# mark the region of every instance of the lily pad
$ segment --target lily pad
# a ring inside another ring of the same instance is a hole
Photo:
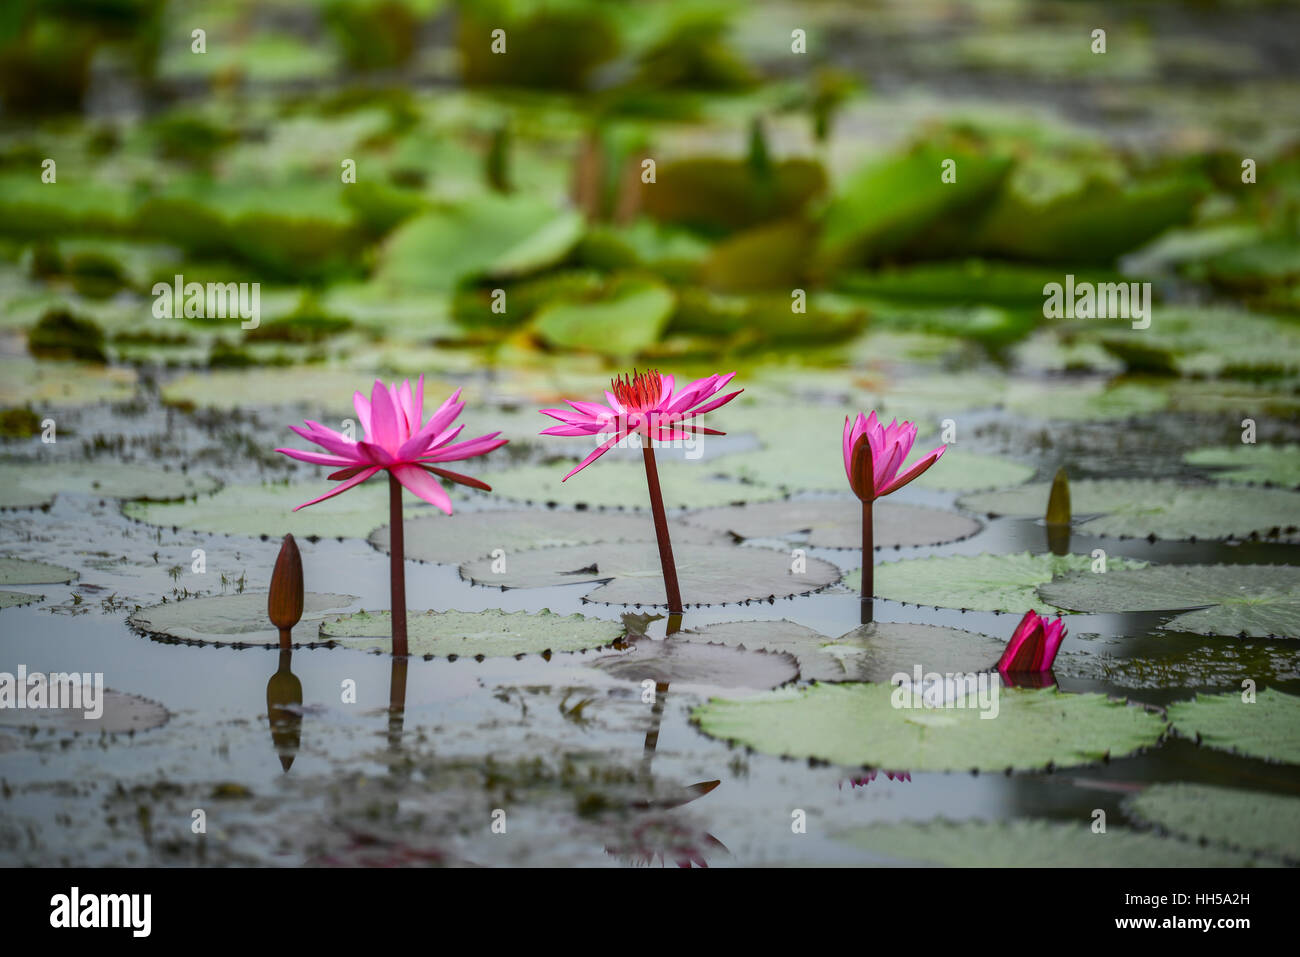
[[[861,548],[861,503],[856,499],[832,499],[771,502],[752,505],[724,507],[687,513],[685,521],[719,532],[729,533],[741,539],[786,537],[816,547]],[[873,514],[875,548],[941,544],[969,537],[981,528],[980,523],[954,512],[886,501],[875,502]]]
[[[1053,689],[1010,689],[994,681],[998,690],[996,719],[986,720],[977,695],[957,699],[961,707],[929,708],[895,706],[894,699],[900,690],[890,685],[870,683],[824,684],[772,692],[742,700],[713,699],[693,710],[692,719],[710,736],[737,741],[763,753],[813,758],[837,764],[926,771],[1037,769],[1083,765],[1130,754],[1156,743],[1164,732],[1164,722],[1157,714],[1094,694],[1066,694]]]
[[[598,542],[653,541],[656,536],[651,516],[605,512],[594,515],[588,512],[534,509],[466,512],[422,516],[404,522],[404,550],[406,559],[440,563],[458,563],[486,555],[500,547],[506,555],[530,549],[590,544]],[[673,543],[709,544],[722,541],[721,535],[677,521],[669,523]],[[390,546],[390,525],[384,525],[370,534],[370,544],[387,554]]]
[[[648,679],[660,684],[687,684],[731,688],[770,689],[797,679],[800,674],[795,658],[788,653],[741,649],[713,643],[683,641],[675,636],[661,641],[638,639],[627,652],[596,659],[591,666],[620,678],[639,683]]]
[[[218,493],[195,500],[175,503],[131,502],[122,507],[124,514],[131,518],[153,525],[232,535],[277,538],[290,533],[300,538],[323,537],[361,538],[368,535],[388,513],[389,490],[386,482],[375,478],[336,497],[296,512],[293,507],[318,497],[332,486],[322,475],[320,481],[285,485],[227,486]],[[409,493],[403,493],[406,514],[417,513],[430,507]]]
[[[9,591],[0,591],[0,609],[12,607],[20,606],[43,600],[43,596],[34,594]]]
[[[351,397],[356,390],[366,391],[374,380],[359,372],[308,367],[286,368],[255,368],[185,374],[168,383],[161,390],[164,401],[175,404],[192,404],[199,407],[226,410],[259,406],[304,406],[323,415],[327,411],[356,420]],[[432,396],[453,391],[450,387],[426,380],[426,395]],[[329,427],[340,428],[342,423],[321,419]]]
[[[1300,521],[1300,495],[1286,490],[1258,488],[1230,488],[1147,480],[1105,479],[1071,481],[1070,490],[1074,516],[1081,517],[1076,527],[1084,534],[1122,537],[1155,535],[1160,538],[1179,540],[1203,538],[1294,538]],[[959,499],[959,506],[971,511],[1017,517],[1043,517],[1050,492],[1050,483],[1034,483],[1014,489],[974,494]]]
[[[1021,819],[1007,822],[968,821],[954,822],[941,819],[927,822],[878,823],[842,833],[841,839],[854,847],[901,862],[958,867],[1242,867],[1256,863],[1246,856],[1113,826],[1098,835],[1085,825]]]
[[[271,625],[268,617],[267,594],[263,592],[196,598],[150,606],[132,614],[128,620],[134,628],[158,640],[205,644],[219,644],[239,646],[279,646],[279,631]],[[345,609],[357,600],[352,596],[307,592],[304,596],[302,621],[293,629],[294,644],[309,644],[318,641],[312,624],[327,614]]]
[[[581,349],[618,357],[635,355],[658,341],[666,326],[676,303],[675,293],[665,284],[653,279],[630,278],[613,282],[603,298],[577,301],[560,299],[543,306],[534,317],[532,327],[548,344],[568,349]]]
[[[1300,724],[1300,698],[1272,689],[1257,692],[1254,702],[1244,701],[1242,691],[1233,691],[1215,695],[1198,694],[1193,700],[1173,703],[1166,709],[1170,723],[1177,732],[1196,739],[1200,744],[1268,761],[1300,764],[1300,738],[1294,731]]]
[[[75,571],[56,565],[7,556],[0,556],[0,585],[19,585],[67,583],[79,577]]]
[[[1047,384],[1036,382],[1013,382],[1008,387],[1004,403],[1007,409],[1024,416],[1037,419],[1073,421],[1103,421],[1129,418],[1162,411],[1168,407],[1170,400],[1168,391],[1161,387],[1133,383],[1107,384],[1101,381],[1076,383],[1058,381]]]
[[[1300,489],[1300,445],[1271,446],[1267,445],[1241,444],[1237,446],[1198,449],[1184,455],[1184,461],[1192,465],[1215,469],[1215,478],[1234,482],[1271,484]]]
[[[217,490],[221,483],[208,475],[120,463],[49,462],[45,463],[0,463],[0,508],[29,508],[47,506],[58,493],[88,494],[109,498],[157,501],[182,499]]]
[[[551,587],[563,584],[597,584],[583,593],[584,600],[614,604],[663,605],[666,600],[658,549],[654,543],[624,543],[537,549],[507,555],[506,571],[493,571],[494,559],[486,558],[460,565],[461,577],[476,584],[509,588]],[[673,552],[684,602],[690,606],[792,597],[818,591],[840,579],[840,570],[826,561],[808,557],[803,572],[792,572],[792,560],[786,552],[760,548],[704,545],[674,545]]]
[[[562,478],[578,461],[563,461],[494,472],[483,477],[493,488],[493,495],[507,499],[541,504],[606,508],[649,509],[649,500],[643,466],[638,462],[606,460],[612,453],[562,483]],[[736,481],[718,476],[709,464],[698,462],[675,463],[662,452],[658,453],[658,467],[665,507],[670,508],[702,507],[770,500],[781,497],[781,492],[773,487]]]
[[[1152,824],[1180,837],[1267,855],[1278,855],[1293,860],[1300,860],[1300,798],[1238,789],[1177,782],[1150,786],[1126,802],[1127,811],[1141,821]]]
[[[696,635],[705,640],[743,648],[787,652],[797,660],[801,678],[829,682],[868,681],[887,683],[897,672],[911,674],[918,663],[924,672],[965,673],[990,670],[1001,654],[1005,644],[997,639],[956,629],[920,624],[884,622],[863,625],[835,639],[788,620],[719,622],[681,633],[690,641]]]
[[[1036,589],[1056,577],[1072,572],[1090,571],[1093,559],[1084,555],[1024,554],[992,555],[994,554],[941,556],[878,564],[874,571],[875,597],[915,604],[983,611],[999,611],[1020,614],[1031,609],[1043,610],[1043,603]],[[1143,567],[1143,562],[1112,557],[1108,559],[1106,575],[1120,569]],[[861,588],[861,570],[857,569],[845,577],[845,586],[856,590]]]
[[[171,716],[163,705],[140,696],[104,688],[102,694],[102,714],[97,718],[86,717],[85,698],[81,708],[47,708],[32,709],[0,708],[0,724],[56,732],[91,733],[131,733],[151,730],[165,724]]]
[[[411,654],[429,657],[496,657],[580,651],[607,646],[623,636],[625,629],[622,623],[577,615],[561,616],[544,609],[538,613],[489,610],[478,612],[446,611],[413,612],[408,615],[408,647]],[[335,642],[345,647],[387,651],[391,637],[391,612],[358,612],[329,618],[320,624],[320,640]]]
[[[1113,613],[1197,609],[1180,615],[1160,626],[1164,629],[1215,635],[1234,635],[1244,637],[1300,637],[1300,568],[1282,565],[1231,565],[1161,565],[1094,575],[1087,572],[1069,575],[1039,587],[1038,594],[1053,605],[1076,611]]]
[[[135,391],[136,375],[132,369],[111,368],[89,363],[61,361],[45,361],[26,358],[0,357],[0,406],[24,403],[70,406],[109,400],[125,400],[131,398]]]

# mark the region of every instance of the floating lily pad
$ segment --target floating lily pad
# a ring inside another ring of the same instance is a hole
[[[12,607],[20,606],[43,600],[43,596],[34,594],[9,591],[0,591],[0,609]]]
[[[0,357],[0,405],[6,406],[23,403],[63,406],[78,405],[108,400],[123,400],[131,398],[135,390],[136,374],[132,369],[110,368],[95,364],[61,361],[45,361],[26,358]]]
[[[797,660],[801,678],[819,681],[870,681],[886,683],[899,671],[911,675],[915,666],[921,664],[923,672],[966,673],[990,670],[1001,654],[1005,643],[993,638],[951,628],[909,623],[875,623],[861,626],[835,639],[793,622],[764,620],[716,623],[682,633],[689,641],[696,635],[705,640],[743,648],[787,652]]]
[[[607,542],[655,540],[652,516],[606,512],[594,514],[589,512],[534,509],[467,512],[421,516],[404,522],[404,552],[407,559],[443,563],[458,563],[486,555],[499,548],[507,555],[524,550]],[[721,535],[678,521],[669,523],[673,542],[703,544],[721,542]],[[388,554],[390,543],[390,526],[384,525],[370,535],[370,544]]]
[[[565,584],[600,584],[583,592],[586,600],[613,604],[664,605],[666,600],[658,549],[654,543],[626,543],[529,550],[508,555],[505,572],[493,571],[494,559],[486,558],[461,565],[460,576],[476,584],[514,588],[549,587]],[[695,545],[674,546],[673,550],[683,601],[690,606],[790,597],[820,590],[839,579],[841,572],[828,562],[807,557],[805,571],[792,572],[792,560],[786,552],[750,547]]]
[[[1094,575],[1087,572],[1069,575],[1039,587],[1038,594],[1053,605],[1076,611],[1117,613],[1201,609],[1181,614],[1161,626],[1167,630],[1248,637],[1300,637],[1300,567],[1279,565],[1233,565],[1161,565]]]
[[[618,357],[635,355],[658,341],[675,307],[676,298],[671,288],[658,280],[629,278],[612,282],[604,297],[599,299],[574,300],[560,299],[547,304],[538,311],[533,320],[533,329],[547,342],[560,348],[581,349]]]
[[[13,557],[0,557],[0,585],[19,585],[67,583],[79,577],[76,572],[60,566]]]
[[[1126,801],[1126,808],[1135,817],[1181,837],[1267,855],[1276,855],[1300,861],[1300,798],[1245,790],[1177,782],[1150,786]]]
[[[1134,383],[1111,385],[1099,381],[1076,383],[1058,381],[1047,384],[1036,382],[1014,382],[1009,385],[1005,400],[1007,410],[1036,419],[1078,421],[1103,421],[1129,418],[1162,411],[1169,406],[1169,393],[1164,388]]]
[[[1111,825],[1104,834],[1096,834],[1086,824],[1068,824],[1034,820],[950,822],[942,819],[926,822],[878,823],[842,833],[841,840],[865,851],[901,862],[958,867],[1243,867],[1256,863],[1249,857]]]
[[[208,475],[120,463],[49,462],[45,463],[0,463],[0,508],[27,508],[47,505],[61,492],[95,495],[110,498],[161,501],[181,499],[217,490],[221,483]]]
[[[232,595],[196,598],[150,606],[132,614],[128,620],[134,628],[158,640],[249,646],[278,646],[280,634],[268,619],[267,593],[243,593]],[[313,624],[325,615],[345,609],[357,600],[352,596],[309,592],[304,595],[303,619],[292,631],[294,644],[310,644],[318,640]]]
[[[284,485],[228,486],[214,495],[177,503],[127,503],[122,510],[129,517],[153,525],[232,535],[277,538],[289,533],[301,538],[322,537],[362,538],[380,524],[388,513],[388,484],[379,476],[338,496],[296,512],[293,507],[321,496],[333,486],[322,473],[320,481]],[[430,507],[409,493],[403,493],[405,514],[416,514]]]
[[[413,612],[408,615],[408,647],[411,654],[429,657],[490,657],[517,656],[531,653],[572,652],[607,646],[623,636],[625,629],[621,623],[578,615],[560,616],[545,609],[538,613],[489,610],[478,612],[446,611]],[[357,612],[327,619],[320,624],[320,638],[351,648],[388,650],[391,637],[391,612]]]
[[[1272,689],[1257,692],[1254,702],[1243,701],[1243,692],[1233,691],[1215,695],[1198,694],[1193,700],[1173,703],[1167,709],[1169,721],[1176,731],[1207,746],[1269,761],[1300,764],[1300,739],[1295,730],[1300,724],[1300,698]]]
[[[843,765],[927,771],[1030,769],[1083,765],[1129,754],[1156,743],[1164,731],[1164,721],[1157,715],[1098,694],[1065,694],[1053,689],[1009,689],[994,681],[997,692],[997,718],[985,719],[982,711],[977,694],[956,699],[963,707],[936,708],[896,707],[893,700],[903,689],[875,683],[827,684],[780,690],[738,701],[713,699],[693,710],[692,717],[708,735],[742,743],[764,753],[819,759]]]
[[[163,705],[143,697],[103,688],[102,713],[98,718],[86,718],[85,697],[81,708],[46,708],[32,709],[0,708],[0,724],[12,727],[34,728],[56,732],[91,733],[131,733],[152,730],[166,723],[171,715]]]
[[[686,641],[671,637],[661,641],[639,638],[627,652],[596,659],[591,666],[620,678],[639,683],[648,680],[664,684],[688,684],[732,688],[771,689],[799,678],[799,669],[794,656],[783,652],[742,649],[719,644]]]
[[[374,380],[365,373],[300,366],[293,368],[253,368],[185,374],[168,383],[161,390],[164,401],[176,404],[191,403],[199,407],[228,410],[258,406],[302,406],[317,412],[313,417],[324,416],[327,410],[336,413],[340,420],[321,419],[325,425],[338,429],[342,428],[341,417],[356,419],[351,397],[356,390],[367,392]],[[426,380],[426,396],[449,394],[453,388]],[[356,423],[357,437],[361,436],[361,425]],[[286,428],[284,437],[291,439]]]
[[[735,506],[691,512],[684,517],[685,521],[719,532],[726,532],[743,539],[788,537],[815,547],[838,548],[861,548],[861,503],[856,499],[834,499],[771,502],[744,506]],[[969,537],[980,529],[980,523],[955,512],[885,501],[875,502],[873,514],[875,548],[941,544]]]
[[[1184,461],[1190,464],[1215,469],[1215,478],[1234,482],[1274,484],[1291,488],[1300,488],[1300,445],[1272,446],[1266,445],[1243,444],[1238,446],[1198,449],[1184,455]]]
[[[1161,538],[1180,540],[1199,538],[1294,538],[1300,518],[1300,494],[1278,489],[1223,487],[1179,484],[1165,481],[1104,479],[1071,481],[1071,498],[1074,516],[1098,516],[1080,520],[1076,526],[1081,533],[1121,537],[1154,535]],[[1050,483],[1034,483],[1014,489],[966,495],[957,504],[974,512],[1019,517],[1043,517],[1050,492]]]
[[[1024,482],[1033,477],[1035,469],[1016,461],[998,456],[959,451],[950,448],[936,465],[925,472],[911,483],[918,487],[947,491],[975,491],[985,489],[1004,488]],[[904,468],[919,456],[914,455]]]
[[[1026,553],[1007,555],[943,556],[877,564],[874,571],[874,597],[916,604],[984,611],[1000,611],[1020,614],[1031,609],[1042,610],[1044,603],[1035,589],[1056,577],[1072,572],[1091,571],[1093,559],[1083,555],[1032,554]],[[1113,557],[1108,559],[1106,575],[1118,569],[1142,567],[1146,563]],[[845,585],[856,590],[861,588],[861,572],[858,568],[845,577]]]
[[[649,499],[643,465],[639,462],[608,460],[612,453],[562,483],[562,478],[578,461],[565,461],[494,472],[484,478],[493,488],[493,495],[512,500],[551,505],[582,506],[601,508],[649,509]],[[702,462],[673,462],[662,451],[658,455],[658,467],[665,507],[670,508],[702,507],[771,500],[781,496],[780,490],[767,486],[740,482],[718,476],[710,464]]]

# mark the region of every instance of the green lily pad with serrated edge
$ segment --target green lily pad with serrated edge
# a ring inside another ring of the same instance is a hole
[[[562,482],[562,477],[578,463],[568,460],[546,465],[534,465],[493,472],[484,478],[492,487],[494,496],[510,500],[543,504],[604,508],[649,509],[650,503],[643,466],[639,463],[614,461],[601,459]],[[710,463],[665,461],[664,453],[659,453],[658,470],[665,508],[704,507],[775,499],[783,495],[777,488],[719,477]]]
[[[0,591],[0,609],[25,605],[43,600],[43,596],[34,594],[9,591]]]
[[[1047,602],[1072,611],[1114,613],[1192,609],[1160,626],[1164,629],[1214,635],[1238,635],[1244,637],[1300,637],[1300,568],[1282,565],[1160,565],[1137,569],[1108,571],[1102,576],[1085,572],[1068,575],[1039,587],[1038,594]]]
[[[1236,446],[1197,449],[1184,455],[1183,460],[1189,464],[1213,469],[1214,478],[1233,482],[1273,484],[1290,488],[1300,488],[1300,445],[1273,446],[1269,445],[1243,444]]]
[[[1177,782],[1152,785],[1125,801],[1126,812],[1139,820],[1159,827],[1179,837],[1271,856],[1300,860],[1300,798],[1240,789]]]
[[[33,561],[11,556],[0,556],[0,585],[20,585],[69,583],[78,577],[77,572],[60,566],[37,561]]]
[[[461,564],[460,576],[474,584],[507,588],[532,588],[571,584],[588,586],[582,595],[587,601],[642,606],[665,605],[666,595],[658,549],[654,542],[602,544],[531,550],[507,554],[503,571],[492,557]],[[818,591],[838,580],[842,572],[832,564],[815,558],[804,558],[804,566],[796,573],[788,552],[744,546],[674,545],[673,554],[683,602],[688,607],[803,595]]]
[[[960,707],[897,707],[895,699],[906,690],[878,683],[820,684],[738,700],[713,699],[693,710],[692,718],[707,735],[739,742],[764,753],[817,759],[840,765],[880,767],[911,771],[1024,770],[1085,765],[1133,753],[1158,742],[1166,725],[1157,714],[1094,694],[1066,694],[1053,689],[1006,689],[993,677],[997,697],[985,700],[974,694],[956,699]]]
[[[1071,503],[1080,533],[1119,537],[1144,537],[1149,535],[1172,540],[1246,538],[1295,538],[1300,518],[1300,494],[1280,489],[1225,487],[1181,484],[1159,480],[1087,479],[1070,482]],[[1043,517],[1050,493],[1050,483],[1034,483],[1014,489],[968,495],[957,501],[959,506],[974,512],[1015,517]]]
[[[573,652],[608,646],[622,637],[626,631],[622,623],[577,615],[562,616],[544,609],[539,613],[490,610],[476,612],[448,611],[412,612],[408,614],[408,647],[411,654],[429,657],[504,657],[534,653]],[[391,637],[391,615],[388,611],[356,613],[328,618],[320,623],[320,639],[351,648],[388,650]]]
[[[1073,572],[1091,571],[1094,560],[1089,556],[1024,553],[1006,555],[994,554],[941,556],[876,564],[874,571],[874,597],[920,605],[1021,614],[1031,609],[1043,610],[1045,604],[1035,589],[1056,577]],[[1111,557],[1107,562],[1108,573],[1118,569],[1143,567],[1145,562]],[[844,585],[856,591],[861,588],[861,569],[856,569],[845,577]]]
[[[128,620],[130,625],[142,633],[162,641],[242,646],[275,646],[279,644],[279,630],[270,624],[267,593],[246,592],[241,594],[201,597],[149,606],[133,613]],[[325,615],[348,608],[357,600],[353,596],[308,592],[304,595],[303,618],[292,631],[291,638],[294,644],[309,644],[317,641],[315,623]]]
[[[45,707],[17,709],[10,707],[0,708],[0,724],[12,727],[20,727],[63,732],[101,734],[131,733],[147,731],[162,726],[172,715],[162,704],[140,696],[103,688],[101,699],[95,704],[103,710],[98,718],[87,717],[88,702],[83,692],[82,707],[66,708]]]
[[[1167,710],[1170,725],[1180,734],[1194,738],[1202,745],[1268,761],[1300,765],[1300,739],[1295,730],[1300,724],[1300,698],[1272,689],[1256,692],[1254,702],[1243,700],[1243,691],[1232,691],[1214,695],[1199,694],[1191,700],[1172,703]]]
[[[1249,856],[1113,826],[1102,834],[1094,833],[1089,826],[1027,819],[1004,822],[970,821],[956,822],[940,819],[926,822],[878,823],[840,833],[839,839],[862,850],[900,862],[957,867],[1237,867],[1257,865]]]
[[[404,554],[406,559],[440,563],[461,562],[486,555],[500,548],[504,554],[532,549],[620,541],[651,541],[656,538],[652,516],[645,514],[540,509],[473,511],[460,511],[448,517],[438,512],[404,521]],[[725,543],[725,536],[675,520],[668,524],[673,543]],[[369,541],[379,551],[388,553],[390,549],[390,525],[384,525],[370,534]]]
[[[93,463],[65,462],[19,463],[0,463],[0,508],[28,508],[45,506],[59,493],[75,493],[122,499],[157,501],[175,500],[212,492],[220,488],[221,483],[212,477],[198,473],[113,462]]]
[[[647,680],[672,686],[686,684],[730,688],[769,689],[785,684],[801,676],[795,657],[785,652],[742,648],[703,641],[682,641],[679,633],[661,641],[639,638],[625,651],[596,659],[590,666],[638,684]]]
[[[685,513],[683,521],[722,533],[729,533],[743,539],[788,537],[815,547],[861,549],[861,503],[856,499],[809,499],[723,507]],[[980,523],[958,513],[939,509],[885,501],[875,503],[873,510],[874,544],[876,549],[905,546],[935,545],[967,538],[981,529]]]

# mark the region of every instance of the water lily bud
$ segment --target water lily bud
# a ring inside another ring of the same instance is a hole
[[[1060,468],[1054,478],[1051,489],[1045,519],[1048,525],[1069,525],[1071,520],[1071,509],[1069,488],[1067,476],[1064,468]]]
[[[285,534],[272,576],[268,598],[268,612],[271,623],[283,631],[291,629],[301,620],[304,604],[304,580],[301,556],[293,536]]]

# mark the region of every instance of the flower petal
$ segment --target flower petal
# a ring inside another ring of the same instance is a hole
[[[374,466],[341,483],[322,496],[295,507],[294,511],[313,505],[339,494],[367,480],[382,469],[378,466]]]
[[[452,515],[452,505],[448,493],[434,477],[418,466],[409,464],[395,466],[391,471],[392,475],[407,489],[420,498],[444,511],[448,515]]]

